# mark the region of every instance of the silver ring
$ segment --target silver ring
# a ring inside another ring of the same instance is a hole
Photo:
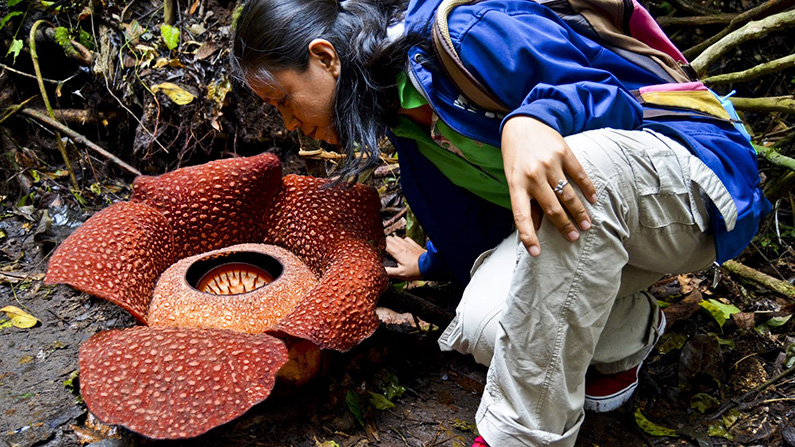
[[[564,187],[570,182],[566,181],[568,180],[560,179],[557,184],[553,189],[558,195],[562,195]]]

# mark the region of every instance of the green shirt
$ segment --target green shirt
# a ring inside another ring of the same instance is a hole
[[[421,154],[431,161],[452,183],[467,190],[484,199],[510,210],[510,199],[500,149],[468,138],[456,132],[439,119],[434,112],[430,132],[409,118],[401,116],[398,125],[392,128],[392,132],[397,136],[414,140]],[[401,107],[406,110],[425,106],[428,102],[410,81],[405,73],[401,72],[396,79]]]

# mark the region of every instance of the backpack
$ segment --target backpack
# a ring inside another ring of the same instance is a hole
[[[644,118],[677,115],[701,116],[729,122],[750,141],[750,137],[728,98],[731,94],[721,98],[696,79],[695,72],[681,53],[669,39],[644,7],[635,0],[532,0],[551,9],[576,32],[593,40],[639,66],[665,79],[668,83],[644,87],[632,92],[639,102],[652,108],[644,107]],[[434,49],[446,73],[467,98],[486,110],[504,114],[511,111],[467,70],[453,46],[449,33],[447,18],[453,9],[460,5],[474,3],[480,0],[443,0],[437,11],[431,32]]]

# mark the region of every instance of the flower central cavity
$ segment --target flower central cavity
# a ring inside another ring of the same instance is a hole
[[[216,267],[207,272],[200,280],[196,288],[203,292],[218,295],[229,295],[249,292],[272,282],[274,278],[266,270],[254,265],[243,263],[228,263]]]
[[[233,295],[251,292],[274,281],[283,272],[283,265],[272,257],[262,253],[247,251],[233,251],[196,260],[188,269],[186,273],[186,279],[189,285],[199,291],[215,295]]]

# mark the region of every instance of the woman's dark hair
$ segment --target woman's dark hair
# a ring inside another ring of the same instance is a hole
[[[308,45],[315,38],[327,39],[334,47],[341,61],[341,67],[335,94],[333,123],[347,160],[335,173],[338,179],[355,177],[378,163],[379,150],[378,143],[385,133],[386,127],[395,123],[398,109],[395,84],[397,74],[406,67],[408,50],[414,38],[388,38],[387,28],[402,20],[408,0],[346,0],[341,3],[334,0],[249,0],[244,6],[237,23],[231,58],[233,69],[247,82],[275,84],[270,72],[285,69],[294,69],[301,73],[307,69],[309,58]],[[357,160],[353,155],[356,150],[364,155]]]

